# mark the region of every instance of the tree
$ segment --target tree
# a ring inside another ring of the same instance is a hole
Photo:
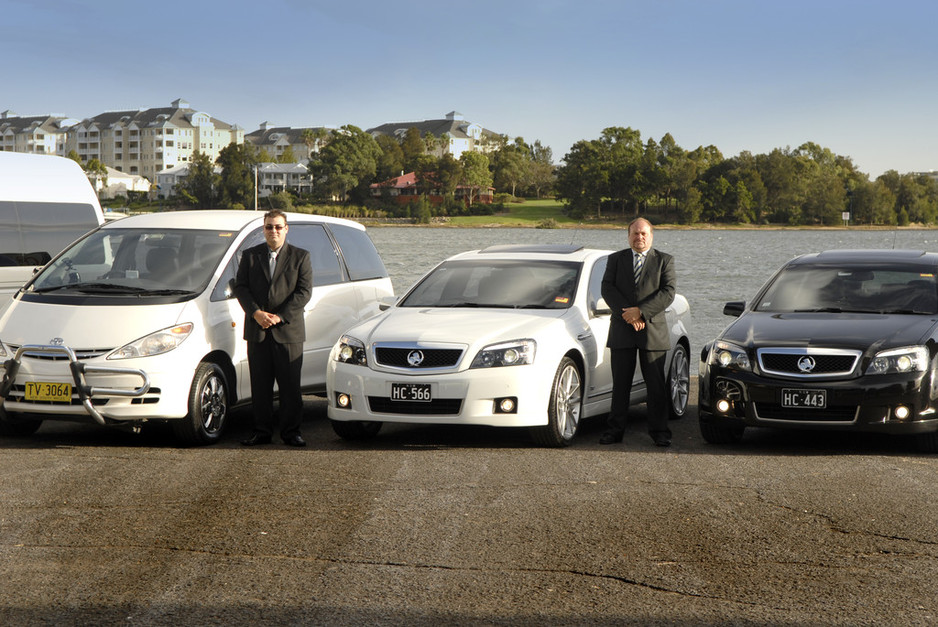
[[[253,206],[254,192],[254,168],[257,164],[251,145],[231,143],[220,151],[217,163],[222,169],[219,182],[220,202],[223,206],[228,208]]]
[[[185,180],[180,186],[180,192],[188,202],[201,209],[213,207],[215,200],[215,189],[217,178],[214,172],[214,166],[209,156],[197,150],[193,154],[188,169],[188,175]]]
[[[302,138],[307,147],[307,158],[311,158],[314,153],[320,151],[325,144],[330,134],[328,130],[321,127],[315,128],[304,128],[301,133]]]
[[[298,163],[292,146],[288,145],[278,158],[278,162],[282,164],[289,164]]]
[[[376,165],[376,176],[378,180],[382,181],[399,176],[404,174],[404,155],[400,143],[391,136],[387,135],[380,135],[376,138],[376,142],[381,152]]]
[[[467,186],[469,191],[469,196],[468,198],[470,207],[475,201],[475,196],[478,190],[487,189],[492,186],[492,178],[489,169],[489,160],[484,154],[473,151],[466,151],[461,156],[459,160],[462,166],[462,175],[463,184]]]
[[[401,145],[404,161],[404,169],[408,172],[415,170],[416,160],[425,153],[426,144],[421,136],[419,129],[415,127],[410,127],[405,133]]]
[[[94,189],[98,193],[98,182],[102,182],[102,188],[107,187],[108,181],[107,169],[105,165],[96,158],[92,158],[85,164],[83,169],[91,182]]]
[[[381,150],[373,137],[356,126],[346,125],[333,135],[333,139],[310,161],[309,168],[315,180],[322,180],[323,187],[332,198],[343,202],[349,200],[364,201],[368,195],[368,186],[374,179],[377,169],[377,163],[381,156]]]
[[[580,140],[574,144],[564,158],[564,165],[557,169],[556,191],[557,197],[567,203],[570,215],[575,218],[594,216],[601,217],[601,204],[608,186],[608,170],[603,167],[603,147],[599,141]]]

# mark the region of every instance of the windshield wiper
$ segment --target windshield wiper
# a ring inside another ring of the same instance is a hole
[[[847,309],[836,307],[819,307],[821,308],[801,309],[792,310],[795,313],[880,313],[882,312],[865,309]]]
[[[48,287],[39,288],[32,291],[35,293],[45,293],[65,289],[73,289],[79,291],[92,293],[95,292],[111,292],[138,293],[147,291],[141,288],[117,284],[107,283],[90,282],[88,283],[72,283]]]
[[[149,291],[142,288],[118,284],[94,282],[76,284],[71,286],[76,290],[88,293],[102,292],[107,293],[118,292],[123,293],[136,294]]]

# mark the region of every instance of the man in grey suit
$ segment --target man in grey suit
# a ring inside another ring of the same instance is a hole
[[[613,379],[613,394],[607,429],[601,437],[600,444],[610,444],[622,441],[629,411],[631,390],[637,355],[647,390],[648,430],[656,446],[670,446],[671,434],[668,424],[669,415],[664,370],[667,352],[670,347],[670,335],[664,311],[673,301],[677,289],[673,256],[652,248],[653,227],[645,218],[638,218],[629,225],[629,248],[610,254],[602,281],[602,295],[612,310],[607,346],[611,349],[611,367]]]
[[[243,338],[247,341],[254,419],[254,434],[241,443],[247,446],[270,443],[275,426],[273,407],[273,387],[275,380],[279,388],[280,436],[286,444],[299,447],[307,445],[300,432],[302,412],[301,374],[304,342],[306,338],[304,308],[312,294],[312,270],[308,251],[286,244],[288,228],[286,216],[282,211],[274,210],[264,215],[264,235],[267,242],[243,251],[236,279],[235,294],[245,314]]]

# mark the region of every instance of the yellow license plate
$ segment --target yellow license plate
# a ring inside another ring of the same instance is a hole
[[[72,392],[72,386],[68,383],[46,382],[26,382],[25,393],[25,400],[30,401],[43,401],[67,403],[71,402]]]

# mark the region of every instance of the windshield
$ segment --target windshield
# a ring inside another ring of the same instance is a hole
[[[777,312],[818,311],[823,312],[895,313],[910,313],[933,314],[938,312],[938,287],[934,273],[924,272],[919,268],[794,266],[781,272],[754,306],[756,311]]]
[[[405,307],[488,307],[511,308],[560,309],[572,306],[581,264],[576,262],[517,260],[495,260],[476,259],[444,262],[423,279],[398,305]]]
[[[31,286],[33,293],[72,291],[86,293],[118,294],[123,293],[144,294],[164,294],[202,292],[232,240],[230,231],[160,230],[128,229],[100,229],[72,246],[36,277]]]

